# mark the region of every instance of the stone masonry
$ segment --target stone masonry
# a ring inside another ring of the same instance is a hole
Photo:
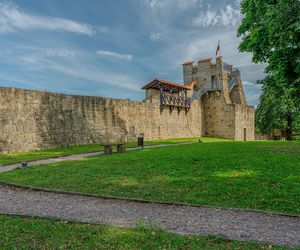
[[[0,87],[0,152],[25,151],[56,147],[106,142],[127,141],[135,141],[139,133],[143,133],[146,140],[208,136],[212,136],[238,140],[254,140],[254,108],[247,106],[239,73],[236,69],[222,62],[222,58],[218,58],[215,65],[209,59],[201,60],[196,64],[190,62],[183,64],[185,86],[193,86],[186,94],[193,100],[189,109],[171,108],[167,106],[161,106],[159,91],[154,89],[147,90],[146,99],[142,102],[87,96],[77,96],[4,87]],[[194,79],[194,84],[188,84]]]
[[[197,81],[191,94],[195,100],[200,98],[203,110],[202,121],[203,122],[202,129],[203,127],[202,135],[232,139],[237,140],[254,140],[254,107],[248,106],[245,97],[239,70],[228,64],[222,61],[222,57],[217,57],[215,63],[212,63],[212,59],[210,58],[199,60],[196,64],[192,62],[183,63],[184,83],[187,84],[193,80]]]
[[[134,102],[126,100],[110,99],[98,97],[78,96],[74,96],[13,88],[8,88],[0,87],[0,151],[22,151],[40,149],[54,147],[76,145],[112,141],[135,141],[138,134],[145,133],[145,140],[160,139],[165,139],[175,137],[196,137],[201,135],[201,107],[200,102],[194,102],[192,110],[196,112],[177,112],[175,109],[171,114],[167,108],[160,112],[159,103],[153,102]]]

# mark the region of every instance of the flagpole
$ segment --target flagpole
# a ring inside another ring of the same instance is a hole
[[[220,41],[219,39],[216,52],[215,56],[217,59],[218,55],[219,53],[219,56],[221,56],[220,51]]]

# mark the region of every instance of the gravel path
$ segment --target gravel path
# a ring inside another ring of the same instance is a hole
[[[47,159],[37,160],[31,161],[27,161],[29,166],[33,166],[58,162],[63,161],[76,159],[81,158],[98,155],[102,155],[104,151],[100,151],[98,152],[84,153],[66,156],[59,157]],[[20,163],[17,163],[13,164],[4,165],[0,166],[0,173],[3,172],[7,172],[17,168],[21,165]],[[196,142],[182,142],[184,143],[168,144],[161,144],[157,145],[147,146],[143,147],[146,148],[144,149],[161,147],[172,146],[181,145],[192,144]],[[125,150],[130,151],[135,150],[139,150],[142,148],[136,147],[134,148],[128,148]]]
[[[61,194],[49,192],[25,190],[19,188],[2,185],[0,187],[0,213],[5,214],[14,214],[31,216],[48,217],[66,220],[74,220],[89,223],[104,223],[119,226],[130,227],[141,221],[148,223],[154,223],[169,231],[182,234],[203,235],[213,234],[227,238],[241,240],[248,240],[292,247],[300,246],[300,217],[296,217],[233,209],[203,207],[176,205],[169,205],[154,203],[147,203],[114,199],[108,199],[78,195],[65,194]]]

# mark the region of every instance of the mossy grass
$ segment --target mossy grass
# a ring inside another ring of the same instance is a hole
[[[260,244],[252,242],[245,242],[222,239],[214,236],[202,237],[177,235],[169,233],[155,226],[144,226],[142,222],[133,229],[120,228],[104,225],[94,225],[63,221],[21,217],[0,215],[0,248],[4,250],[17,249],[123,249],[188,249],[255,249],[270,249],[269,245]],[[285,249],[280,247],[274,247],[271,249]]]
[[[121,154],[105,155],[55,163],[41,166],[29,167],[26,171],[17,169],[13,171],[0,174],[0,180],[31,186],[77,192],[89,193],[98,195],[161,201],[241,208],[255,209],[294,214],[300,214],[300,142],[236,142],[196,143],[192,144],[132,151]]]

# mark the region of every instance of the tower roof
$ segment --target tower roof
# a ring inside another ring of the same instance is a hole
[[[183,66],[188,65],[194,64],[193,63],[193,61],[188,61],[182,64]]]
[[[155,79],[149,83],[142,88],[143,89],[157,89],[157,90],[161,89],[164,91],[166,91],[176,93],[186,90],[191,90],[195,83],[194,79],[190,84],[185,85],[172,82],[165,80],[159,79]]]

